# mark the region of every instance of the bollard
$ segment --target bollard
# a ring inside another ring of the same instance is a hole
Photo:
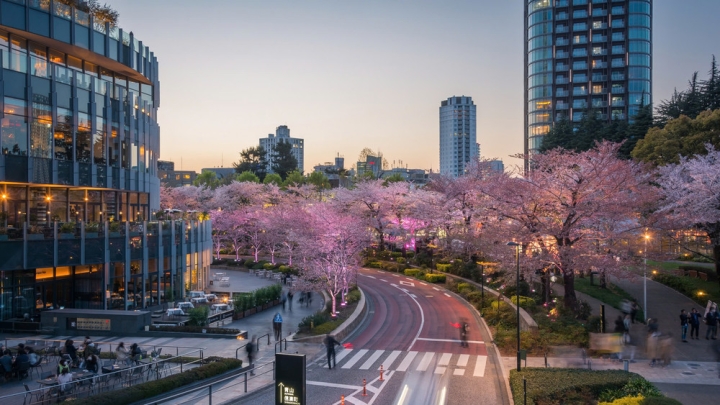
[[[623,360],[624,366],[624,371],[629,371],[629,360],[625,359],[627,360]]]
[[[366,379],[363,379],[363,391],[362,396],[367,396],[366,387]]]
[[[589,359],[588,358],[587,367],[588,365],[588,370],[592,370],[591,364],[591,360]]]
[[[544,358],[545,368],[549,367],[548,366],[547,357],[547,352],[544,353]]]
[[[341,395],[341,400],[340,405],[344,405],[345,403],[345,396],[343,395]]]
[[[525,377],[523,375],[523,405],[527,405],[527,381]]]
[[[384,381],[383,374],[383,365],[380,365],[380,376],[379,381]]]

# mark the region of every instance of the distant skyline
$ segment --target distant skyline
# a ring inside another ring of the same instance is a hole
[[[508,156],[523,152],[523,1],[462,0],[451,3],[436,1],[370,1],[356,2],[304,1],[268,1],[262,2],[219,0],[204,2],[184,0],[115,0],[110,3],[120,14],[119,27],[130,30],[154,52],[160,62],[161,100],[158,117],[161,128],[160,159],[175,161],[177,169],[200,171],[204,167],[232,167],[241,150],[254,146],[281,125],[288,125],[294,137],[305,139],[305,170],[310,173],[315,165],[333,161],[338,154],[345,157],[346,167],[353,167],[363,147],[379,150],[391,164],[439,171],[439,102],[452,96],[472,96],[477,106],[477,137],[483,157],[503,159],[507,168],[522,163]],[[655,104],[670,97],[673,89],[683,90],[694,70],[705,79],[713,54],[718,54],[720,0],[669,1],[656,0],[653,9],[653,96]]]

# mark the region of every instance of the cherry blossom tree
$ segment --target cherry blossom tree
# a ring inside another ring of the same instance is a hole
[[[217,260],[220,260],[220,252],[225,242],[226,238],[226,224],[230,221],[226,221],[225,217],[227,216],[225,212],[219,211],[212,211],[210,214],[210,218],[212,221],[212,235],[213,249],[215,252]]]
[[[639,214],[657,195],[649,183],[650,177],[639,164],[616,158],[620,145],[605,142],[588,151],[578,153],[557,149],[533,157],[533,169],[526,177],[496,176],[480,184],[482,192],[490,198],[492,206],[508,235],[524,245],[521,262],[527,270],[554,268],[563,274],[565,304],[571,308],[577,308],[574,281],[575,271],[584,271],[596,267],[607,272],[619,272],[633,256],[620,242],[621,238],[630,236],[640,228]],[[514,252],[506,246],[506,257],[501,258],[507,261]],[[490,245],[501,246],[507,241],[497,240]]]
[[[662,189],[663,196],[658,213],[663,220],[659,225],[664,225],[665,229],[682,229],[695,228],[705,233],[712,243],[713,252],[710,258],[714,261],[716,273],[720,275],[720,174],[720,151],[715,149],[712,145],[706,144],[707,155],[696,155],[692,158],[680,157],[680,164],[672,164],[659,168],[659,177],[656,181]],[[703,256],[708,256],[686,245],[681,245],[686,249]]]
[[[260,205],[263,201],[264,195],[264,185],[252,182],[242,182],[234,181],[229,184],[216,189],[212,201],[215,208],[230,211],[244,207],[251,207]]]
[[[381,251],[385,249],[385,240],[386,228],[390,222],[390,211],[394,200],[400,190],[396,183],[391,183],[387,188],[383,184],[384,180],[367,180],[357,184],[353,190],[343,189],[338,190],[336,194],[336,200],[347,207],[355,215],[360,218],[370,227],[375,231],[375,235],[378,241],[378,249]]]

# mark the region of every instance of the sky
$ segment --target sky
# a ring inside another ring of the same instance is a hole
[[[111,0],[110,5],[120,13],[119,27],[130,31],[154,52],[160,63],[161,100],[158,117],[161,128],[161,159],[175,161],[177,170],[196,170],[206,167],[232,167],[241,150],[256,146],[279,125],[288,125],[291,136],[305,139],[305,173],[311,172],[313,166],[344,156],[346,168],[354,166],[363,147],[382,152],[390,166],[439,170],[439,105],[450,96],[471,96],[477,107],[477,137],[483,158],[502,158],[507,168],[523,162],[510,156],[523,152],[523,0],[367,0],[301,0],[287,1],[265,0]],[[694,70],[705,79],[713,54],[720,56],[719,0],[655,0],[653,8],[653,103],[669,98],[674,88],[684,89]]]

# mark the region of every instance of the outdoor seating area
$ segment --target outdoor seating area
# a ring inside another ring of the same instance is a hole
[[[101,392],[116,390],[165,377],[196,366],[202,358],[202,349],[192,348],[167,347],[168,351],[175,348],[174,355],[162,356],[163,347],[136,348],[137,353],[124,356],[102,356],[115,358],[99,359],[98,355],[113,344],[116,350],[118,343],[109,343],[97,342],[77,350],[73,358],[62,349],[64,341],[54,340],[27,340],[23,342],[5,340],[3,349],[13,353],[23,352],[29,348],[38,354],[38,363],[17,370],[13,373],[3,373],[4,380],[0,385],[0,404],[47,404],[61,402],[91,396]],[[178,359],[179,356],[196,357],[197,361],[181,364]],[[93,354],[97,356],[92,360],[97,361],[96,365],[91,364],[89,356]],[[106,351],[116,353],[115,349]]]
[[[261,278],[265,278],[277,282],[283,282],[284,273],[280,272],[276,272],[271,270],[257,270],[249,269],[249,273]],[[293,275],[288,275],[287,277],[286,284],[291,286],[297,279],[297,277]]]

